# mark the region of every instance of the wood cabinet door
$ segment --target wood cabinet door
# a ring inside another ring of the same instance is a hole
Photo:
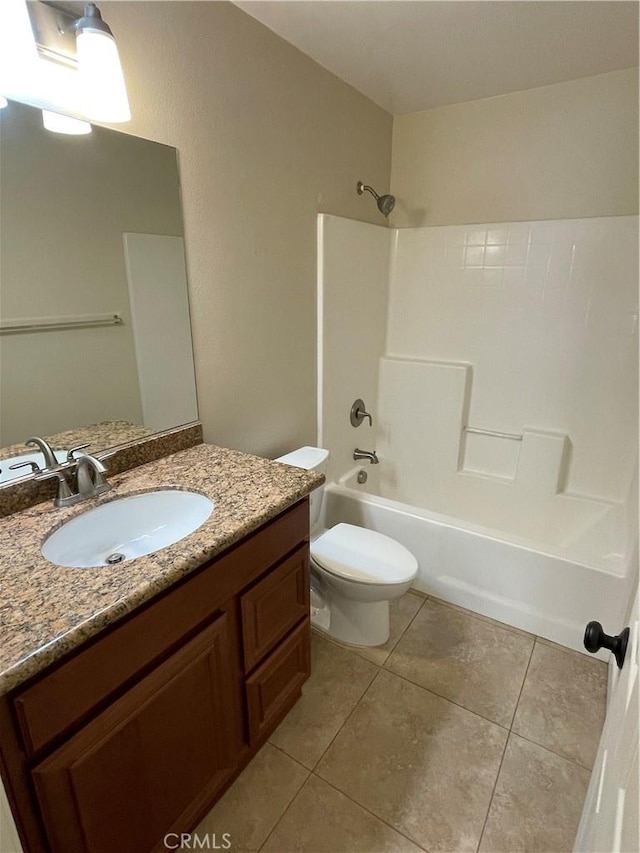
[[[253,746],[264,738],[280,721],[292,706],[300,695],[302,686],[310,674],[310,621],[308,616],[267,658],[246,681],[246,688],[250,741]]]
[[[241,606],[245,672],[249,672],[256,664],[260,662],[297,623],[309,616],[309,597],[310,593],[309,570],[309,548],[306,544],[297,550],[241,597]]]
[[[233,680],[233,658],[236,647],[230,632],[234,629],[232,615],[225,612],[34,769],[33,776],[53,853],[82,853],[142,853],[153,850],[165,850],[163,835],[173,831],[187,831],[234,771],[237,722],[241,713]]]

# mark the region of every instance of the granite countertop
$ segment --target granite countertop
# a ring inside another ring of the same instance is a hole
[[[54,508],[51,502],[43,503],[0,520],[0,696],[12,689],[249,534],[293,504],[323,482],[322,475],[220,447],[202,444],[109,478],[112,488],[107,494],[66,509]],[[88,568],[67,568],[54,565],[41,556],[40,547],[48,535],[70,518],[117,497],[153,491],[161,488],[185,489],[205,494],[215,502],[214,512],[204,524],[188,537],[151,555],[108,567]]]
[[[90,452],[94,454],[103,450],[152,435],[153,431],[149,429],[127,421],[119,420],[117,421],[107,421],[67,430],[54,434],[42,436],[54,450],[71,448],[86,443],[90,444],[91,448]],[[30,454],[37,452],[37,448],[27,447],[25,443],[20,443],[0,448],[0,460],[16,456]],[[23,472],[16,472],[15,477],[23,477]]]

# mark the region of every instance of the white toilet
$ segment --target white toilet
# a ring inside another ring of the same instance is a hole
[[[410,551],[388,536],[357,526],[341,523],[328,530],[319,526],[324,488],[320,487],[310,495],[311,559],[311,609],[312,623],[336,639],[349,644],[368,646],[382,645],[389,639],[389,601],[403,595],[410,587],[417,574],[418,566],[417,561]],[[280,457],[275,461],[325,474],[330,451],[319,448],[306,446]]]

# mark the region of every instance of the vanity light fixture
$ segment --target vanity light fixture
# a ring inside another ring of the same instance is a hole
[[[111,29],[103,20],[97,6],[93,3],[86,3],[83,17],[74,22],[73,27],[75,31],[79,80],[87,115],[99,121],[117,123],[130,121],[131,116],[126,87],[117,47]]]
[[[125,82],[113,33],[103,19],[97,6],[91,2],[85,4],[81,15],[81,4],[60,3],[47,0],[0,0],[0,90],[6,97],[81,120],[117,123],[129,121],[131,117]]]

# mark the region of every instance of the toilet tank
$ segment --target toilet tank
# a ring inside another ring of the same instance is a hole
[[[329,451],[325,449],[311,446],[305,446],[273,460],[279,462],[308,470],[312,470],[326,475]],[[320,486],[310,494],[310,526],[312,531],[320,517],[324,487]]]

